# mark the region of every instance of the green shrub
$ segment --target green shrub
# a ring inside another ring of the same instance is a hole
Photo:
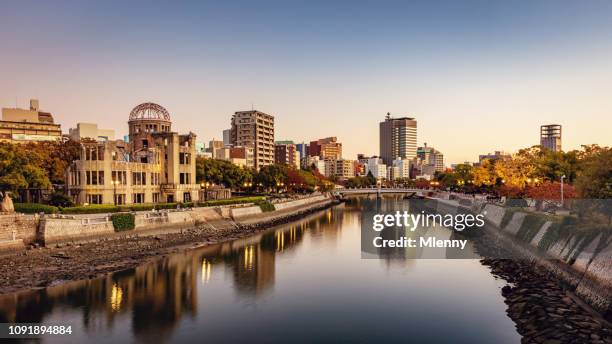
[[[157,209],[176,209],[178,203],[159,203],[154,206],[156,210]]]
[[[122,211],[149,211],[154,209],[156,205],[152,204],[132,204],[134,205],[126,206],[121,206]]]
[[[80,206],[70,207],[64,208],[60,211],[64,214],[84,214],[105,213],[112,213],[121,211],[121,208],[118,206],[102,204],[92,204],[94,205]]]
[[[203,202],[198,203],[199,206],[218,206],[235,204],[254,203],[260,202],[265,200],[265,196],[246,196],[244,197],[236,197],[227,199],[211,200]]]
[[[14,209],[16,212],[30,214],[42,213],[49,214],[56,213],[60,210],[57,207],[49,205],[44,204],[32,203],[14,203]]]
[[[59,207],[70,207],[74,206],[74,204],[71,198],[67,195],[61,192],[54,192],[50,197],[49,204]]]
[[[260,201],[256,203],[261,208],[262,212],[267,212],[274,211],[275,209],[274,205],[268,201]]]
[[[124,231],[131,230],[135,228],[135,218],[134,214],[130,213],[119,213],[111,215],[111,218],[115,232],[119,232]]]

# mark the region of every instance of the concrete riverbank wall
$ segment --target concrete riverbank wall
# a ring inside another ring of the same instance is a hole
[[[0,250],[8,250],[23,249],[26,245],[36,242],[46,245],[60,244],[70,242],[75,243],[103,239],[123,235],[152,235],[179,232],[199,225],[210,226],[217,228],[229,228],[244,224],[254,225],[261,222],[272,221],[276,218],[286,216],[333,202],[329,195],[316,195],[295,200],[275,203],[275,210],[264,213],[258,205],[251,204],[230,206],[190,208],[171,210],[133,212],[135,219],[135,225],[133,230],[126,232],[116,233],[111,218],[112,214],[62,215],[26,215],[20,214],[0,215]]]
[[[579,228],[560,216],[547,215],[493,204],[465,199],[461,200],[429,199],[427,207],[441,214],[458,212],[465,213],[483,214],[487,222],[485,229],[504,242],[504,247],[508,247],[517,252],[523,257],[532,260],[557,276],[570,286],[578,296],[609,318],[612,314],[612,231],[604,226],[596,227]]]

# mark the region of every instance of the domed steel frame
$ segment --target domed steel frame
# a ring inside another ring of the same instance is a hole
[[[158,120],[170,122],[170,115],[168,111],[163,107],[155,103],[147,102],[148,103],[143,103],[135,107],[131,112],[129,117],[129,121],[146,120]]]

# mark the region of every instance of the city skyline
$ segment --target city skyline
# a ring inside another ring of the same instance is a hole
[[[118,135],[128,132],[123,120],[135,104],[150,101],[164,105],[174,117],[177,132],[194,131],[201,142],[220,138],[234,112],[254,108],[276,116],[277,137],[307,142],[317,138],[335,136],[343,143],[345,157],[354,159],[357,153],[378,155],[378,124],[386,114],[414,117],[419,123],[417,146],[427,143],[444,153],[447,165],[476,160],[478,155],[498,150],[511,151],[539,144],[539,127],[553,122],[563,126],[563,150],[577,149],[583,144],[612,145],[608,130],[612,125],[612,105],[606,92],[612,79],[610,36],[612,25],[606,16],[612,4],[592,2],[557,7],[553,2],[526,2],[509,5],[476,2],[460,4],[389,3],[385,6],[361,3],[350,5],[314,3],[286,5],[282,3],[236,4],[185,4],[174,6],[131,3],[82,4],[78,3],[20,3],[8,6],[0,28],[0,38],[7,53],[0,56],[0,107],[26,107],[30,97],[40,99],[44,109],[52,112],[65,131],[79,122],[95,122],[102,128],[114,129]],[[268,24],[254,28],[247,19],[254,19]],[[153,18],[143,22],[140,17]]]

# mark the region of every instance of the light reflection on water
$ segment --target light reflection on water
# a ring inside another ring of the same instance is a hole
[[[314,214],[304,219],[246,238],[172,255],[155,262],[93,280],[79,281],[36,291],[0,296],[0,322],[39,322],[51,324],[72,324],[73,336],[48,338],[44,342],[181,342],[203,340],[212,341],[268,342],[273,341],[310,342],[333,338],[352,341],[479,342],[511,343],[520,341],[512,322],[505,315],[505,306],[499,290],[504,282],[496,280],[477,260],[416,260],[386,252],[383,259],[360,259],[360,208],[372,199],[358,199],[348,204]],[[396,199],[383,202],[402,202]]]

